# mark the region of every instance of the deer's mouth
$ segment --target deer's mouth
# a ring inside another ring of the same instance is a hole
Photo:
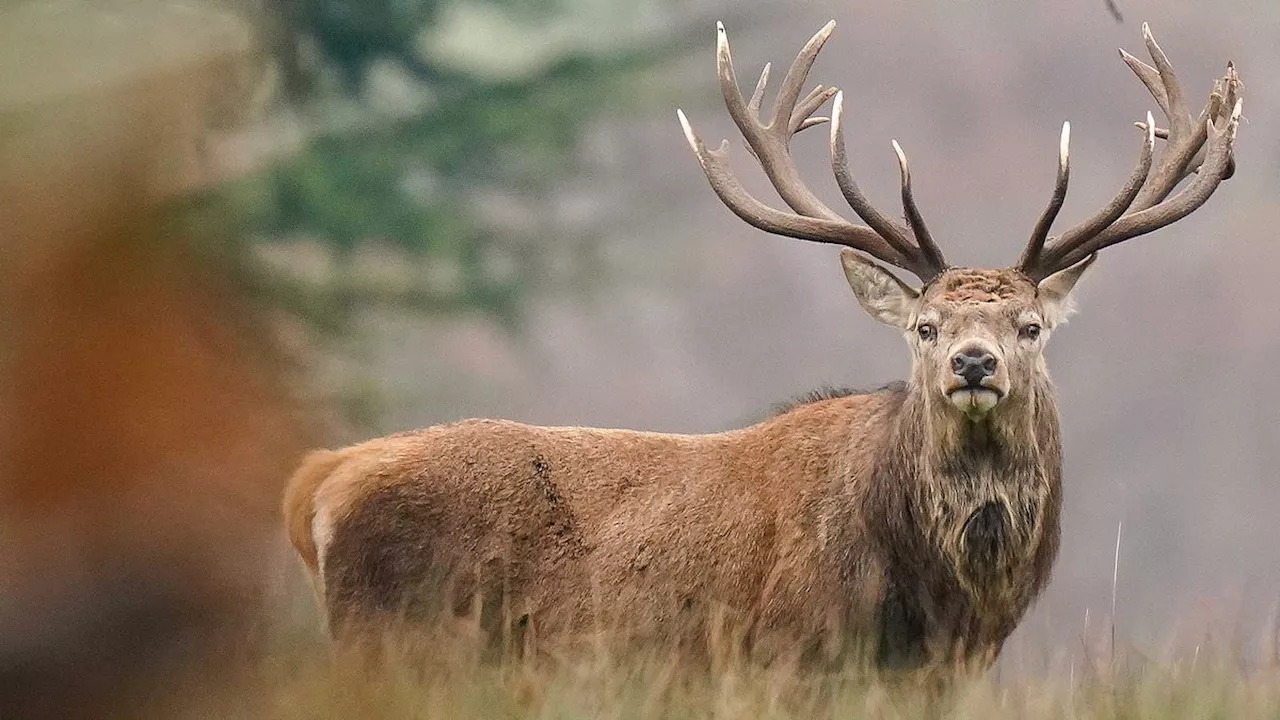
[[[978,387],[960,386],[949,391],[946,396],[958,410],[971,417],[980,417],[991,411],[1004,397],[1004,393],[995,388],[983,386]]]

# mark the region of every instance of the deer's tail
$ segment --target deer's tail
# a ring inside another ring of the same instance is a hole
[[[321,483],[328,478],[344,459],[344,454],[338,451],[318,450],[308,454],[288,482],[284,495],[283,510],[286,527],[290,541],[313,576],[318,575],[318,553],[312,529],[315,512],[315,495]]]

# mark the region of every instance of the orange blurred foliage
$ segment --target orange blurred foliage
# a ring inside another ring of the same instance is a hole
[[[245,70],[253,61],[248,32],[227,15],[193,16],[188,6],[177,29],[151,17],[118,43],[83,44],[52,68],[37,61],[61,55],[79,34],[96,37],[107,9],[23,18],[33,67],[46,74],[38,84],[7,77],[0,84],[0,329],[0,599],[0,717],[115,715],[182,671],[216,668],[250,640],[269,581],[280,570],[279,493],[300,452],[315,439],[283,381],[285,367],[254,307],[224,267],[195,257],[188,242],[159,221],[162,202],[217,178],[200,153],[210,120],[240,101]],[[129,48],[125,60],[112,64],[113,45]],[[161,42],[147,33],[162,33],[174,52],[156,52]],[[109,70],[87,77],[96,63]]]

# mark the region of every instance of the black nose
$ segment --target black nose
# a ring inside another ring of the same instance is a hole
[[[954,355],[951,362],[954,374],[964,379],[969,387],[980,387],[983,379],[994,374],[997,367],[997,360],[993,354],[980,347],[973,346],[965,349]]]

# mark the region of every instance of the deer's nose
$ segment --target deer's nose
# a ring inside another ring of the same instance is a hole
[[[981,386],[982,380],[994,374],[997,368],[997,359],[992,353],[979,346],[970,346],[963,349],[952,357],[951,363],[954,374],[964,379],[969,387],[976,388]]]

